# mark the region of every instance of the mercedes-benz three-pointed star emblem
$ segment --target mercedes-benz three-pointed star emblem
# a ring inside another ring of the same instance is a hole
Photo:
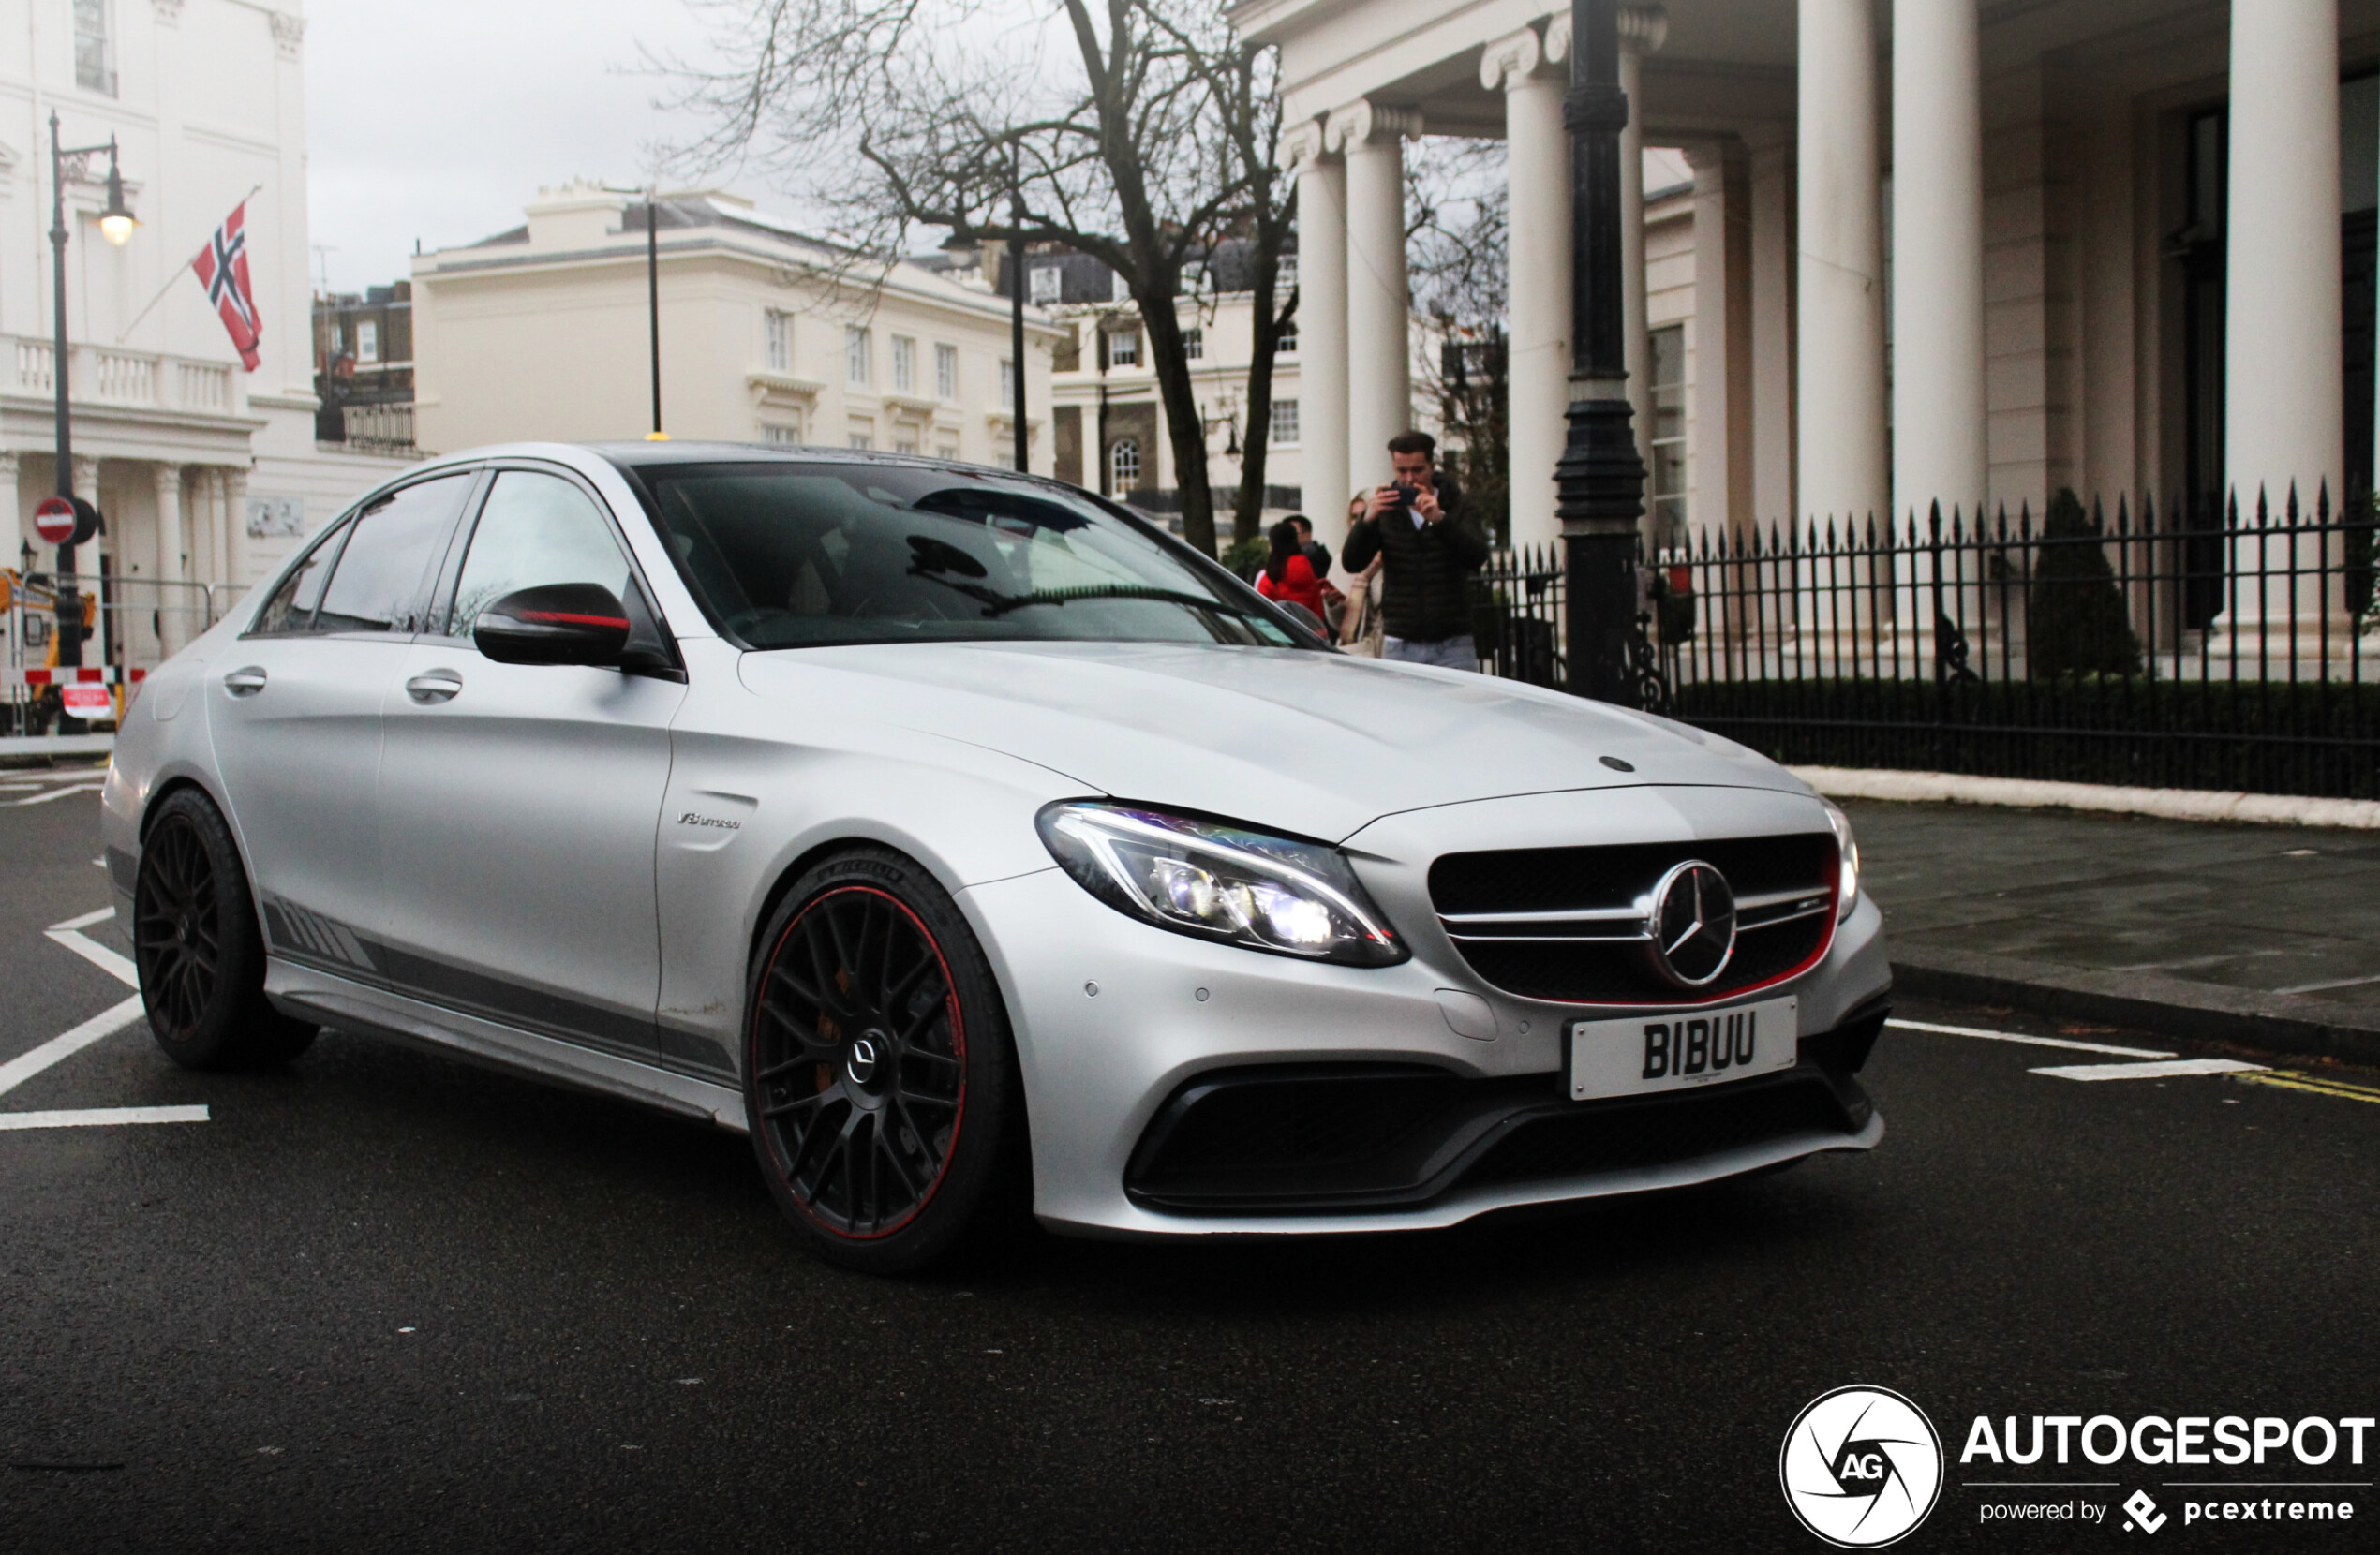
[[[1654,888],[1646,928],[1650,956],[1655,970],[1679,988],[1703,988],[1718,979],[1732,958],[1736,934],[1735,900],[1729,883],[1718,868],[1701,860],[1688,860],[1673,866]]]

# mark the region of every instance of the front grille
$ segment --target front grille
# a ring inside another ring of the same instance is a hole
[[[1500,851],[1445,855],[1434,863],[1428,879],[1434,905],[1457,952],[1487,983],[1522,997],[1566,1002],[1647,1005],[1709,1002],[1787,978],[1816,961],[1832,940],[1839,855],[1831,832],[1693,842]],[[1646,956],[1643,913],[1653,888],[1672,866],[1700,858],[1725,875],[1739,903],[1737,947],[1724,973],[1711,985],[1684,991],[1659,975]]]
[[[1748,1088],[1738,1093],[1685,1094],[1540,1117],[1521,1124],[1481,1156],[1461,1178],[1465,1186],[1506,1185],[1618,1170],[1665,1165],[1756,1146],[1794,1134],[1848,1133],[1843,1108],[1823,1080],[1813,1078]]]

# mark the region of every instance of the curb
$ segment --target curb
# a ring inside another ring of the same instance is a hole
[[[2077,1018],[2149,1029],[2187,1041],[2226,1044],[2301,1057],[2327,1058],[2365,1065],[2380,1065],[2380,1013],[2355,1010],[2300,996],[2200,984],[2148,972],[2056,968],[2008,957],[1942,949],[1926,949],[1922,960],[1894,959],[1896,991],[1919,997],[2008,1007],[2054,1017]]]
[[[1788,769],[1821,793],[1835,798],[2059,808],[2138,815],[2181,821],[2380,830],[2380,801],[2204,791],[2128,787],[1979,777],[1934,772],[1798,766]]]

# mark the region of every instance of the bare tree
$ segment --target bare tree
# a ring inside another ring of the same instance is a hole
[[[1243,230],[1264,249],[1257,275],[1260,378],[1252,371],[1251,404],[1269,395],[1270,364],[1286,312],[1272,308],[1272,267],[1287,228],[1275,160],[1270,57],[1237,39],[1215,8],[1194,0],[1059,0],[1057,11],[998,9],[985,0],[692,0],[711,32],[709,58],[744,62],[727,69],[669,65],[681,85],[680,102],[707,115],[711,130],[679,156],[694,165],[753,164],[795,185],[830,215],[839,239],[855,253],[896,254],[912,227],[945,228],[962,243],[1059,243],[1102,260],[1123,281],[1146,331],[1179,483],[1185,540],[1212,554],[1216,540],[1203,413],[1194,394],[1179,312],[1183,266]],[[1054,69],[1034,46],[1070,52],[1068,67]],[[1244,466],[1239,507],[1254,521]],[[1261,505],[1263,456],[1257,453],[1255,496]]]

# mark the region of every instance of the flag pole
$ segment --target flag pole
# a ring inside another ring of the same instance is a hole
[[[174,267],[166,281],[119,334],[114,344],[123,346],[132,332],[168,293],[188,267],[188,260]],[[235,205],[234,210],[255,197],[264,187],[260,181]],[[206,251],[203,243],[198,253]]]

